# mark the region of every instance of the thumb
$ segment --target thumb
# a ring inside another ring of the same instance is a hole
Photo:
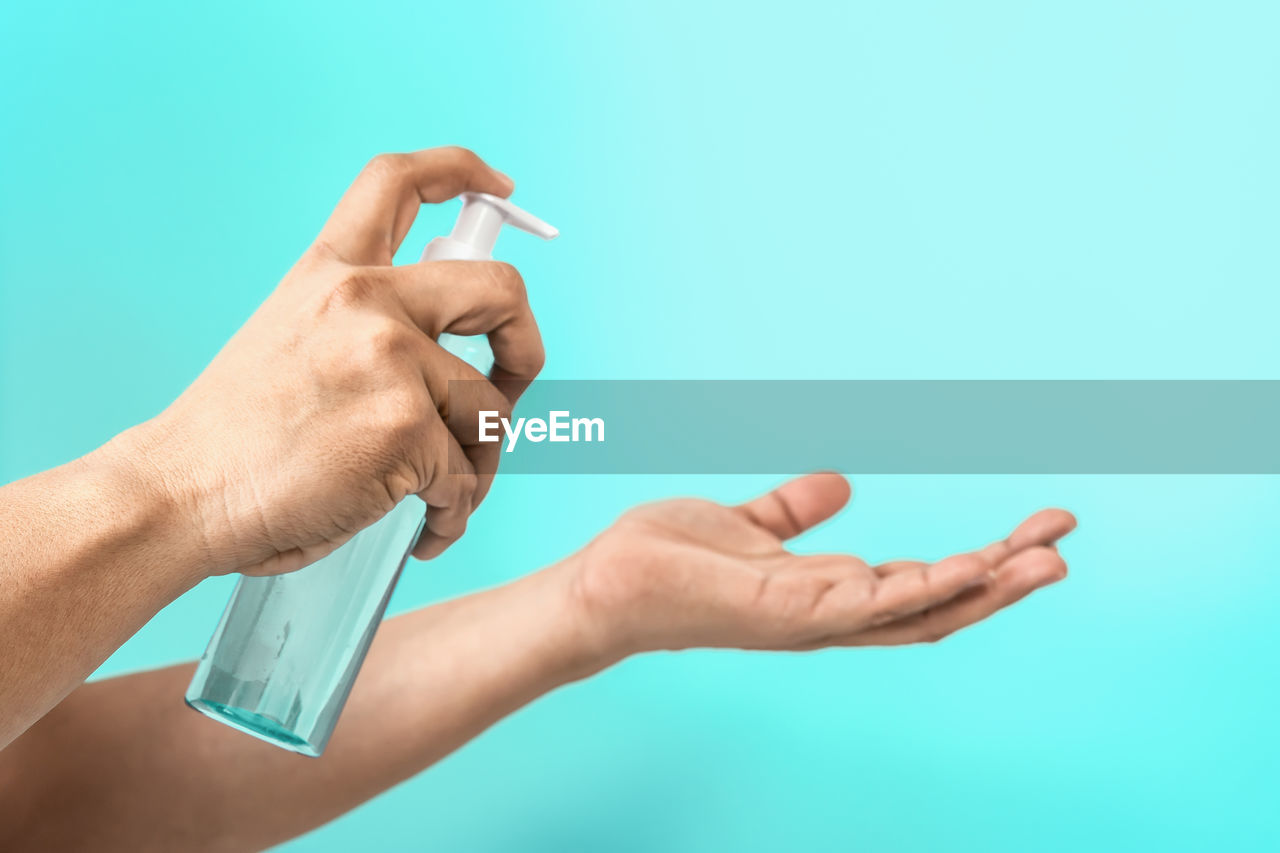
[[[771,492],[739,506],[738,510],[752,522],[784,540],[794,537],[831,517],[847,503],[851,495],[851,486],[843,476],[829,471],[807,475],[787,482]]]

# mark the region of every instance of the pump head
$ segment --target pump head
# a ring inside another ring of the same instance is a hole
[[[499,233],[504,225],[510,225],[547,240],[553,239],[559,234],[558,230],[503,198],[489,194],[468,192],[461,195],[462,208],[450,236],[433,238],[424,251],[422,260],[490,260]]]

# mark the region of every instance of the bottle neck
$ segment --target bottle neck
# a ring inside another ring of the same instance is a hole
[[[462,209],[450,235],[452,240],[468,244],[474,247],[477,253],[490,257],[499,233],[506,219],[502,212],[481,200],[471,197],[465,199]]]
[[[455,239],[451,236],[437,237],[430,241],[423,252],[421,261],[472,260],[491,260],[492,254],[480,250],[470,243]]]

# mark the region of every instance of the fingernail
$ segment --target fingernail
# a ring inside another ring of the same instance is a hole
[[[514,189],[514,180],[506,174],[498,170],[494,170],[496,175],[507,185],[507,191],[509,192]]]

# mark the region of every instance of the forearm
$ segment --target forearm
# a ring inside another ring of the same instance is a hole
[[[152,488],[142,470],[122,450],[128,434],[102,449],[66,465],[0,488],[0,659],[0,750],[63,698],[159,610],[199,580],[200,548],[163,494]]]
[[[9,791],[0,790],[0,825],[21,828],[12,846],[42,850],[92,837],[96,849],[260,849],[316,827],[429,766],[506,715],[554,687],[591,673],[605,663],[583,640],[567,586],[568,573],[554,567],[511,584],[388,620],[381,628],[330,745],[320,760],[289,754],[217,724],[185,708],[180,699],[192,672],[187,665],[106,680],[81,687],[0,756],[0,786],[10,780]]]

